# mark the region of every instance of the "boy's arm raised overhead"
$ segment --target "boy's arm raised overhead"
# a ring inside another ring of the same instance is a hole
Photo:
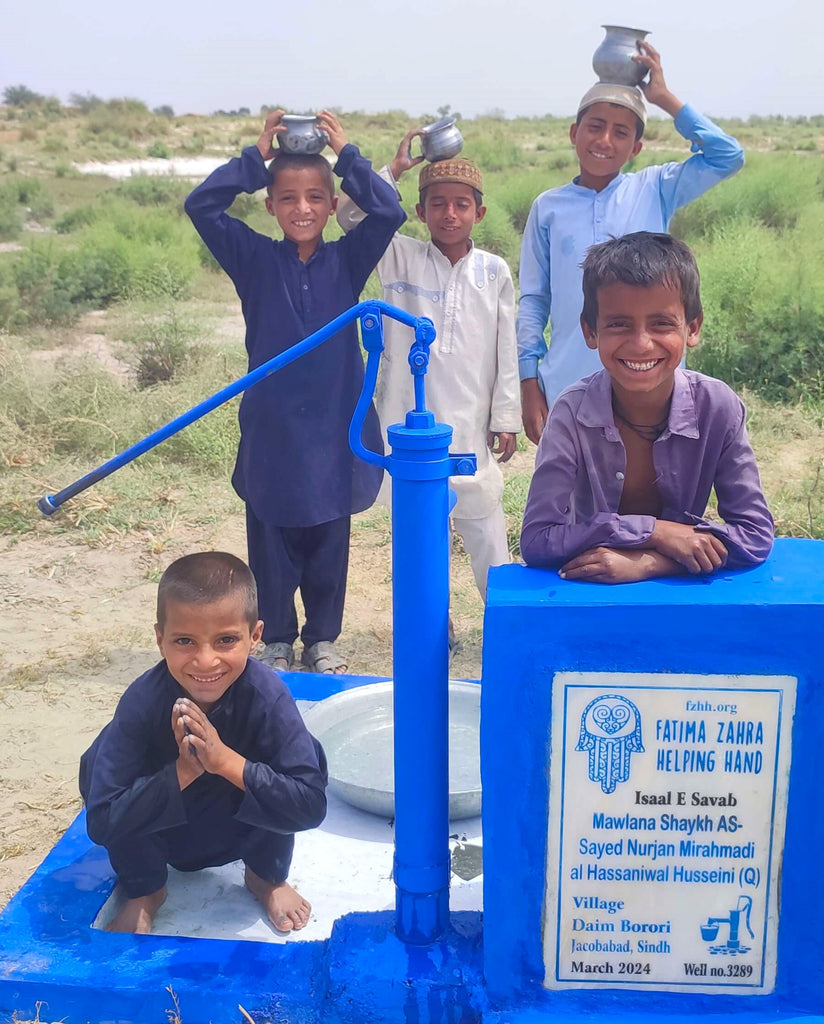
[[[413,157],[411,153],[411,142],[414,137],[421,135],[421,129],[415,128],[406,133],[393,160],[378,172],[379,176],[397,191],[397,183],[404,172],[423,161],[424,156]],[[339,199],[335,215],[343,232],[348,233],[366,217],[366,213],[345,193]]]
[[[221,266],[236,284],[245,277],[248,267],[254,260],[255,239],[261,238],[272,244],[270,240],[257,234],[242,221],[228,215],[227,211],[239,194],[255,192],[268,187],[272,180],[265,161],[275,155],[272,145],[275,134],[284,129],[280,122],[284,112],[278,109],[267,116],[263,131],[256,145],[245,148],[239,158],[234,158],[211,173],[203,183],[195,188],[185,201],[184,208],[207,247]]]
[[[632,59],[650,69],[649,81],[640,86],[650,104],[658,106],[673,117],[676,130],[689,141],[694,155],[684,162],[666,164],[653,169],[661,174],[659,184],[664,223],[668,224],[676,210],[692,201],[712,187],[738,171],[744,164],[744,152],[737,140],[723,132],[719,127],[688,104],[682,103],[668,88],[665,81],[658,52],[647,43],[639,43],[643,51]]]
[[[362,156],[356,146],[347,143],[337,120],[329,111],[323,111],[319,116],[322,126],[330,137],[330,143],[339,157],[333,171],[342,178],[341,189],[366,216],[350,229],[341,241],[347,254],[353,290],[358,295],[398,229],[407,218],[399,202],[395,188],[373,170],[370,162]]]

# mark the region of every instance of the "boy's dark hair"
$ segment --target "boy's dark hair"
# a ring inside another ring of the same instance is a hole
[[[628,234],[590,247],[583,262],[583,292],[584,298],[582,318],[591,329],[596,330],[598,310],[597,292],[600,287],[616,283],[621,283],[638,287],[648,287],[662,284],[679,289],[688,322],[701,315],[700,274],[693,253],[685,243],[668,234],[642,231]]]
[[[245,563],[234,555],[224,552],[210,551],[190,554],[177,559],[167,567],[159,582],[157,596],[157,624],[162,631],[164,627],[167,609],[171,603],[202,605],[211,604],[235,594],[242,599],[244,617],[252,628],[258,620],[258,604],[256,583],[251,571]]]
[[[475,202],[476,208],[482,206],[484,202],[482,193],[475,188],[471,188],[472,194]],[[430,186],[425,186],[419,193],[419,204],[425,207],[426,201],[426,195]]]
[[[286,169],[315,169],[319,171],[332,198],[335,196],[335,184],[332,168],[328,160],[320,154],[298,154],[278,152],[269,164],[269,170],[272,180],[267,189],[270,198],[278,175],[282,171]]]
[[[638,141],[644,135],[645,126],[642,120],[632,110],[631,112],[635,118],[636,124],[636,131],[635,140]],[[589,108],[589,105],[579,111],[576,118],[576,125],[580,125],[581,121]],[[610,104],[614,106],[621,106],[621,104]]]

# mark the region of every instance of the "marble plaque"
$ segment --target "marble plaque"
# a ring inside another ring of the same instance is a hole
[[[544,930],[545,986],[551,989],[599,987],[753,995],[772,992],[775,983],[778,924],[778,883],[783,845],[796,680],[790,677],[605,673],[559,673],[554,676],[546,900]]]

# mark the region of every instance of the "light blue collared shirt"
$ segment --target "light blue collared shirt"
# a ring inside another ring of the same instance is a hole
[[[745,154],[737,141],[687,104],[674,119],[675,128],[691,142],[694,155],[683,162],[671,162],[618,176],[600,193],[572,182],[540,194],[532,205],[523,238],[520,269],[520,300],[517,321],[520,378],[538,377],[550,406],[567,386],[602,367],[596,352],[587,348],[578,322],[583,304],[581,264],[589,246],[635,231],[667,231],[674,212],[741,168]],[[551,341],[548,349],[543,334],[549,320],[551,324]]]

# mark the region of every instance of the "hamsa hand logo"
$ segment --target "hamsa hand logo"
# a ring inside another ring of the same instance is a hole
[[[641,718],[637,707],[628,699],[619,695],[602,695],[590,702],[582,713],[579,740],[575,751],[587,751],[589,755],[589,779],[594,782],[600,782],[603,792],[607,794],[614,792],[616,785],[629,779],[631,753],[644,751],[641,734]]]

